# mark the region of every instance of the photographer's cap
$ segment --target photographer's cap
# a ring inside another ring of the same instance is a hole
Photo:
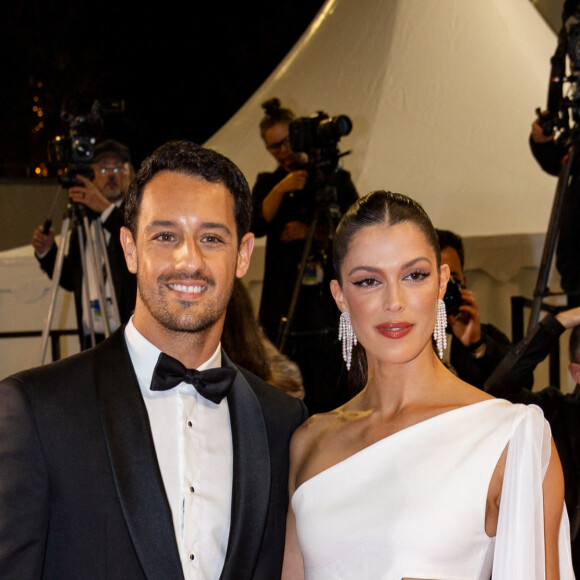
[[[101,158],[105,156],[114,156],[119,158],[123,162],[131,163],[130,151],[126,146],[117,141],[112,139],[108,139],[97,144],[94,149],[93,159],[93,163],[95,163]]]

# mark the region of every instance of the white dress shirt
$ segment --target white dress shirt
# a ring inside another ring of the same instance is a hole
[[[217,405],[199,395],[193,386],[183,382],[176,387],[166,391],[150,391],[150,385],[153,371],[161,351],[138,332],[131,319],[125,328],[125,337],[149,417],[158,462],[173,518],[176,539],[186,580],[202,580],[218,579],[224,564],[230,526],[233,467],[233,449],[227,399]],[[198,370],[221,367],[221,344],[211,357]]]

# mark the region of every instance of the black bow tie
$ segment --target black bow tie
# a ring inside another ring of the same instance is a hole
[[[217,404],[228,394],[237,373],[236,369],[223,367],[199,371],[195,369],[188,369],[179,361],[165,353],[161,353],[153,373],[150,390],[157,391],[169,390],[182,382],[186,382],[193,385],[200,395]]]

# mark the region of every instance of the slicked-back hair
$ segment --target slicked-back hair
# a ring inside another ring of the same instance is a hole
[[[189,141],[182,140],[168,142],[156,149],[150,156],[145,159],[132,183],[126,198],[125,207],[125,223],[135,239],[137,234],[137,226],[142,198],[145,187],[161,172],[168,171],[188,176],[201,178],[211,183],[219,183],[224,185],[232,195],[234,199],[234,214],[236,226],[238,243],[250,229],[251,219],[251,192],[247,181],[240,169],[229,159],[223,155],[213,150]]]
[[[390,226],[406,222],[411,223],[420,229],[429,244],[435,252],[438,269],[441,263],[441,254],[436,230],[426,212],[420,204],[406,195],[382,190],[376,190],[357,200],[343,216],[336,230],[333,243],[333,263],[338,281],[341,283],[340,269],[354,236],[363,228],[380,224]]]

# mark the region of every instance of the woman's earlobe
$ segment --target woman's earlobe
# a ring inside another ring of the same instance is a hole
[[[338,281],[335,279],[330,281],[330,287],[331,293],[340,311],[343,312],[347,310],[347,308],[344,302],[344,298],[342,290]]]

